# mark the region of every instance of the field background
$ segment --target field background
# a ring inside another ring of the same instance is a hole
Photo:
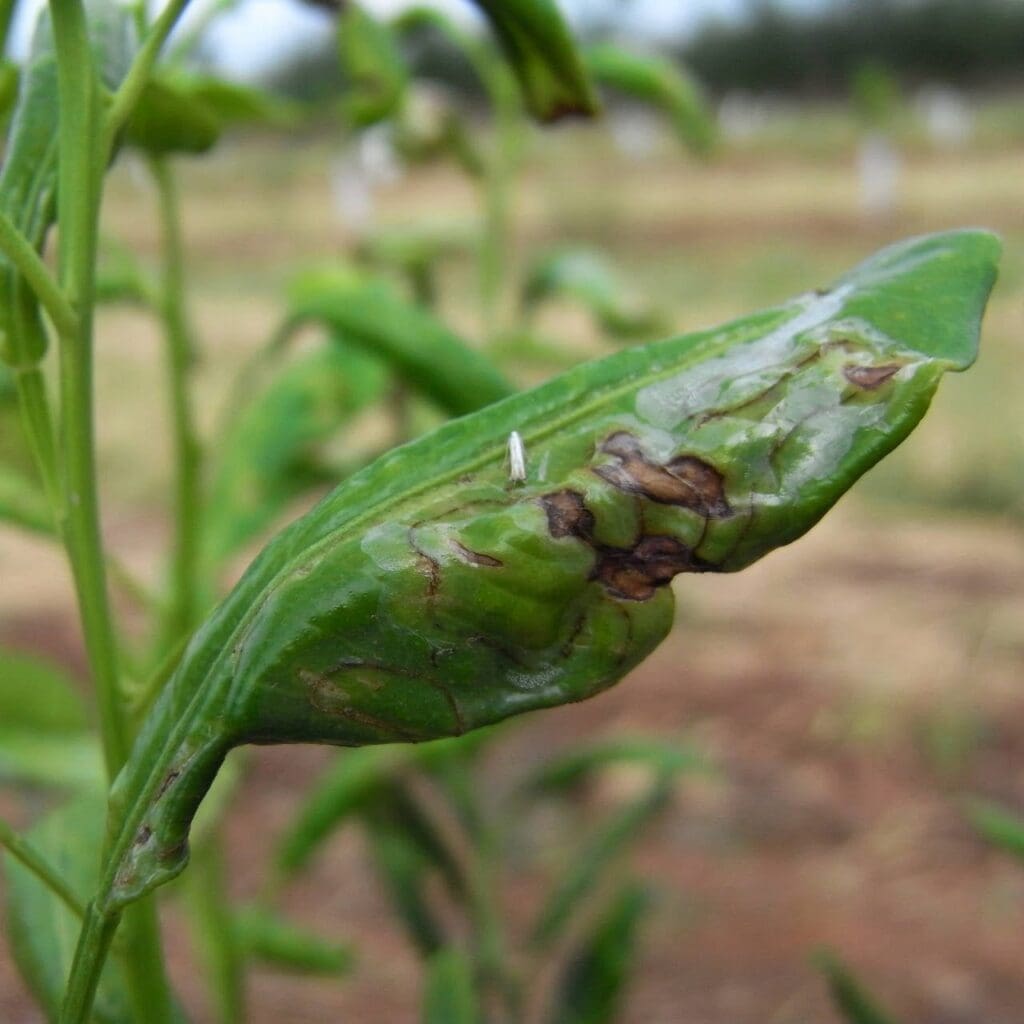
[[[906,1024],[1020,1024],[1024,1010],[1024,870],[977,839],[961,814],[964,795],[984,794],[1024,810],[1024,135],[1024,113],[1005,103],[987,110],[970,149],[943,151],[906,139],[899,210],[883,223],[860,214],[852,126],[828,110],[777,119],[754,139],[727,149],[714,165],[696,165],[665,144],[644,162],[628,159],[595,130],[569,126],[537,140],[519,200],[518,256],[542,246],[576,240],[609,248],[639,290],[670,310],[678,329],[700,328],[821,285],[884,243],[906,235],[964,225],[985,225],[1004,235],[1006,256],[976,369],[944,384],[929,419],[901,451],[863,481],[809,537],[736,577],[684,577],[677,581],[678,626],[669,642],[617,689],[583,706],[537,715],[507,729],[487,764],[493,787],[570,740],[627,732],[683,737],[705,750],[718,769],[712,777],[682,781],[673,808],[642,846],[638,866],[659,893],[624,1019],[629,1024],[817,1024],[836,1020],[807,957],[821,943],[839,948]],[[298,265],[338,257],[351,242],[334,211],[328,174],[338,145],[315,133],[287,141],[252,138],[229,141],[207,160],[182,164],[190,280],[203,354],[198,370],[199,410],[205,435],[213,440],[234,371],[274,330],[286,281]],[[390,916],[355,831],[334,839],[310,876],[288,894],[295,917],[317,931],[356,942],[359,962],[350,978],[326,983],[259,971],[253,980],[252,1023],[417,1020],[419,967]],[[167,476],[159,337],[145,314],[118,308],[100,315],[97,389],[107,536],[126,562],[149,580],[159,578]],[[82,675],[83,661],[64,561],[49,546],[1,533],[0,644],[47,652]],[[273,839],[332,752],[311,747],[259,750],[229,820],[232,892],[241,900],[254,896]],[[382,222],[473,218],[474,194],[455,173],[437,167],[390,185],[378,196]],[[537,818],[525,831],[541,859],[512,851],[525,870],[508,879],[508,909],[516,919],[536,903],[540,873],[557,870],[587,813],[576,820]],[[104,230],[138,252],[155,257],[154,198],[135,169],[123,164],[113,172]],[[167,914],[174,977],[199,1022],[206,1011],[181,919],[171,904]],[[545,315],[545,329],[581,355],[609,348],[592,338],[585,319],[566,307]],[[471,335],[472,267],[462,260],[447,271],[445,313]],[[0,945],[0,1022],[36,1022],[5,949]],[[590,795],[590,810],[609,807],[636,783],[624,772]],[[31,808],[0,792],[0,813],[22,822]]]

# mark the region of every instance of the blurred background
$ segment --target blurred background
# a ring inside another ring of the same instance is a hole
[[[437,313],[463,336],[488,345],[517,384],[536,382],[563,366],[646,337],[705,327],[816,288],[891,240],[957,226],[983,226],[1001,233],[1007,248],[976,368],[945,383],[925,424],[805,539],[735,577],[680,577],[676,631],[658,652],[618,687],[584,705],[535,715],[498,733],[481,763],[487,791],[499,794],[539,760],[580,740],[649,736],[699,751],[709,770],[679,775],[669,804],[638,838],[631,866],[654,893],[620,1019],[637,1024],[807,1024],[840,1020],[809,957],[822,945],[838,950],[898,1020],[920,1024],[1021,1024],[1024,1002],[1024,865],[980,836],[966,808],[977,797],[1024,814],[1024,192],[1024,4],[1016,0],[564,0],[579,37],[668,58],[700,84],[717,136],[714,146],[685,146],[665,109],[609,88],[602,120],[523,128],[508,201],[502,285],[481,305],[475,237],[481,191],[456,159],[408,159],[389,130],[342,127],[333,112],[346,95],[331,4],[265,0],[195,4],[180,32],[203,71],[265,90],[295,117],[231,129],[202,157],[179,159],[191,311],[202,350],[195,372],[201,433],[216,448],[238,371],[279,326],[290,281],[302,267],[359,258],[411,228],[437,241],[430,286]],[[363,834],[341,829],[281,899],[303,925],[353,944],[356,962],[345,978],[308,980],[267,968],[252,973],[251,1021],[415,1021],[421,980],[417,960],[371,868]],[[106,537],[128,568],[144,580],[160,580],[170,465],[162,426],[160,334],[145,311],[116,303],[102,310],[98,330],[98,406]],[[84,661],[65,563],[49,543],[0,530],[0,644],[47,655],[83,679]],[[243,903],[257,894],[274,841],[334,752],[279,747],[252,753],[226,819],[229,891]],[[635,765],[603,771],[569,806],[525,814],[507,858],[504,910],[515,925],[570,856],[577,832],[638,790]],[[450,104],[474,133],[493,133],[488,104],[465,59],[442,35],[421,30],[408,45],[426,111]],[[151,187],[130,155],[113,167],[103,222],[110,252],[156,261],[160,242]],[[386,406],[370,407],[331,440],[328,465],[342,466],[386,446],[396,427]],[[198,1021],[210,1018],[181,912],[167,909],[173,974]],[[569,254],[572,286],[551,289],[524,314],[520,297],[542,258]],[[8,958],[0,948],[0,1020],[36,1021]],[[436,3],[471,34],[478,29],[468,3]],[[426,402],[405,410],[414,431],[440,418]],[[0,790],[0,808],[24,821],[23,799]],[[402,3],[366,0],[368,11],[394,16]],[[22,10],[14,48],[27,45],[29,16]],[[309,495],[288,505],[285,519],[309,504]],[[236,574],[258,545],[234,556]]]

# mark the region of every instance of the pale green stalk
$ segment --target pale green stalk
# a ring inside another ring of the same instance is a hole
[[[197,611],[201,499],[200,488],[201,454],[190,401],[189,376],[193,358],[193,340],[185,303],[185,275],[179,199],[172,169],[165,158],[154,158],[149,165],[157,186],[162,237],[162,289],[159,303],[164,327],[174,452],[175,479],[173,504],[175,531],[172,557],[170,598],[160,631],[160,654],[175,646],[195,626]]]
[[[105,760],[112,780],[126,760],[131,740],[120,687],[116,642],[107,588],[97,495],[93,406],[93,294],[102,180],[109,152],[101,132],[101,93],[88,35],[86,15],[81,0],[51,0],[50,6],[58,64],[59,132],[58,228],[59,232],[59,281],[67,300],[76,313],[75,330],[58,330],[60,358],[61,447],[63,458],[63,489],[62,532],[71,563],[87,652],[97,695]],[[154,902],[147,899],[129,911],[126,973],[133,1010],[138,1020],[166,1024],[172,1020],[170,992],[164,969]],[[101,918],[90,908],[78,946],[62,1020],[77,1024],[87,1018],[103,962],[117,926],[116,917]]]

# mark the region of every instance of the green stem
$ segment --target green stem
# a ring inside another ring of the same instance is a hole
[[[234,925],[229,904],[226,898],[226,879],[219,835],[213,833],[194,845],[189,870],[185,877],[187,900],[194,938],[206,968],[211,996],[216,1008],[216,1017],[223,1024],[242,1024],[246,1017],[243,960],[236,940]]]
[[[194,423],[189,390],[189,377],[193,359],[193,340],[185,304],[185,275],[179,198],[173,174],[167,160],[155,158],[149,163],[158,191],[162,238],[163,278],[160,304],[165,333],[175,465],[174,508],[175,531],[171,573],[171,594],[161,631],[160,654],[175,646],[195,625],[197,609],[201,499],[200,488],[200,447]]]
[[[10,260],[34,292],[59,333],[74,334],[77,329],[77,318],[73,309],[53,276],[27,238],[20,232],[7,215],[0,211],[0,249]]]
[[[61,876],[31,844],[17,833],[6,821],[0,819],[0,845],[6,847],[10,854],[28,869],[48,888],[80,919],[85,919],[86,909]]]
[[[126,75],[114,96],[105,121],[101,148],[106,157],[111,153],[116,137],[133,112],[148,81],[165,42],[172,29],[188,4],[189,0],[170,0],[154,22]],[[58,0],[50,0],[53,7]]]
[[[106,581],[97,492],[93,414],[92,323],[94,281],[102,178],[109,154],[100,135],[101,91],[90,44],[86,15],[81,0],[49,0],[58,66],[59,131],[58,136],[59,168],[58,189],[59,279],[65,295],[77,315],[75,330],[59,332],[61,433],[64,475],[62,532],[71,563],[88,657],[97,695],[108,776],[113,780],[128,756],[130,735],[119,683],[116,643]],[[128,956],[126,972],[133,1009],[137,1019],[160,1024],[172,1021],[170,992],[163,965],[155,903],[147,899],[131,909],[127,923]],[[102,966],[117,926],[117,917],[101,917],[91,908],[83,927],[60,1020],[75,1024],[86,1021]]]

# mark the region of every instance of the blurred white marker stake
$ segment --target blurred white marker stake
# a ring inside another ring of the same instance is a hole
[[[887,135],[877,132],[867,134],[861,143],[858,155],[861,209],[865,216],[879,220],[887,219],[895,212],[901,165],[899,155]]]

